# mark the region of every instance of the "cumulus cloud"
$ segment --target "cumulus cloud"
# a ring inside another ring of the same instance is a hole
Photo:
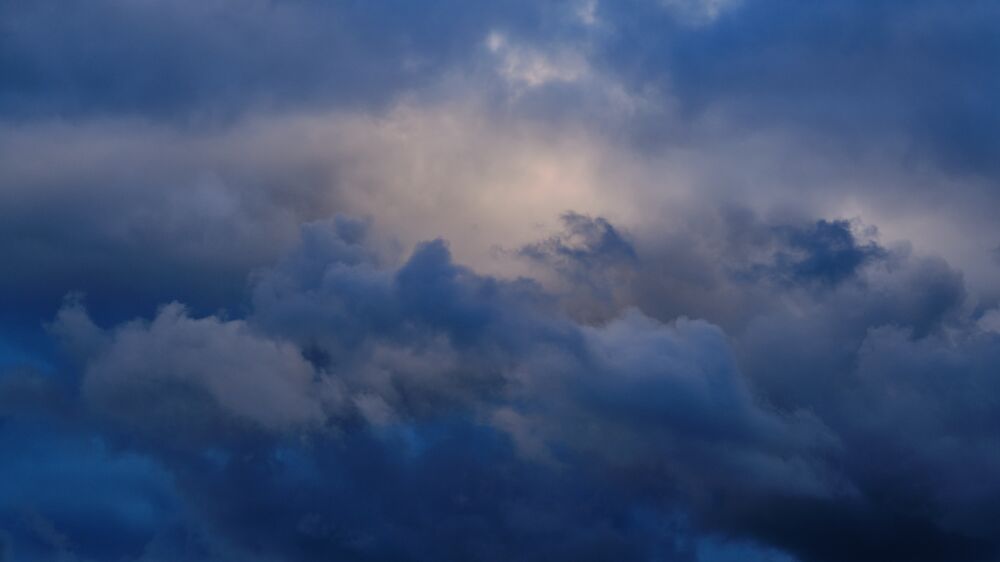
[[[107,347],[88,363],[82,388],[85,399],[102,412],[154,432],[177,432],[184,439],[228,422],[253,425],[265,430],[281,430],[299,425],[317,424],[322,421],[324,400],[328,394],[335,401],[336,389],[315,382],[316,374],[295,347],[255,336],[241,320],[226,321],[211,317],[198,319],[189,317],[181,305],[175,303],[164,306],[149,324],[130,323],[115,330]]]
[[[565,300],[535,280],[486,277],[454,262],[443,240],[420,244],[401,265],[384,261],[367,221],[340,217],[303,226],[298,247],[275,265],[253,274],[246,318],[196,317],[176,303],[161,308],[150,321],[137,320],[104,329],[89,319],[80,300],[68,300],[50,328],[79,362],[79,378],[4,386],[4,393],[47,386],[71,404],[78,385],[82,407],[64,406],[60,417],[32,405],[6,411],[21,420],[71,418],[137,450],[178,479],[177,496],[198,515],[187,532],[207,537],[203,552],[319,559],[335,553],[350,558],[410,558],[414,552],[437,552],[439,556],[575,557],[588,548],[623,559],[647,559],[659,552],[680,559],[698,556],[701,533],[725,533],[739,540],[766,542],[806,559],[851,558],[906,559],[914,550],[906,538],[919,530],[934,557],[979,557],[995,548],[980,520],[992,504],[966,486],[970,473],[988,474],[994,462],[980,430],[992,424],[992,408],[981,391],[1000,341],[963,314],[961,280],[947,265],[857,240],[846,223],[821,221],[803,228],[759,226],[761,255],[793,274],[747,276],[737,268],[719,267],[720,292],[749,287],[771,299],[766,314],[750,306],[750,321],[732,323],[730,332],[702,320],[657,320],[637,308],[607,309],[608,319],[583,324]],[[568,214],[566,231],[529,246],[522,252],[569,282],[588,267],[631,267],[630,278],[656,282],[648,249],[603,219]],[[835,534],[853,537],[850,549],[818,549]],[[424,526],[444,518],[446,540],[433,540]],[[937,485],[913,490],[908,484],[934,475]],[[582,500],[588,510],[573,515],[564,508]],[[605,490],[599,498],[581,494],[584,489]],[[940,407],[944,380],[951,397]],[[907,509],[911,501],[927,507],[919,513]],[[621,302],[643,303],[626,291]]]
[[[432,462],[455,451],[436,451],[436,430],[461,440],[466,432],[489,434],[502,461],[516,467],[518,487],[565,475],[615,486],[638,499],[644,492],[669,496],[649,508],[667,514],[684,502],[700,502],[717,487],[762,493],[776,487],[811,496],[830,494],[831,475],[813,457],[836,446],[819,421],[804,413],[778,414],[759,401],[735,364],[722,330],[699,320],[665,325],[635,310],[604,326],[585,326],[568,319],[539,284],[526,280],[504,281],[479,275],[453,263],[443,241],[421,244],[401,267],[382,266],[366,247],[366,223],[342,218],[304,227],[301,246],[278,265],[254,276],[253,313],[245,320],[191,317],[180,304],[165,305],[150,322],[133,321],[105,331],[95,327],[76,300],[68,302],[51,329],[84,356],[80,386],[90,418],[127,442],[139,439],[140,448],[183,474],[184,490],[202,490],[205,476],[191,469],[191,463],[220,463],[228,471],[238,450],[249,447],[258,455],[279,455],[303,479],[316,470],[344,470],[333,451],[352,457],[387,439],[384,453],[404,464]],[[538,548],[576,551],[562,515],[551,515],[554,537],[536,539],[523,521],[535,508],[513,506],[493,515],[512,528],[516,552],[533,555]],[[324,535],[316,556],[341,548],[387,548],[397,531],[368,529],[369,539]],[[231,548],[245,549],[246,525],[217,510],[231,507],[207,505],[207,516],[224,529]],[[660,478],[631,485],[617,473],[655,469]],[[628,531],[655,543],[683,538],[670,532],[663,537],[637,527]],[[327,515],[296,514],[311,529],[325,518],[343,516],[339,510]],[[483,528],[475,553],[501,537]],[[328,497],[342,485],[308,481]],[[195,503],[231,502],[227,490]],[[286,539],[296,545],[311,534],[289,529]],[[626,554],[620,539],[609,535],[607,547]],[[202,448],[222,457],[202,461]],[[652,552],[638,547],[630,556],[642,558]],[[547,501],[531,492],[524,502]],[[593,517],[612,516],[600,507]],[[293,546],[274,544],[275,553]],[[401,514],[383,513],[390,521]]]

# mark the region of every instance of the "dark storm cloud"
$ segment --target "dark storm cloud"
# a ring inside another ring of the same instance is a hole
[[[689,559],[695,555],[698,523],[681,509],[723,488],[740,497],[748,490],[820,497],[835,493],[835,479],[817,459],[836,449],[835,439],[810,415],[800,412],[780,415],[759,404],[733,360],[724,333],[701,320],[662,324],[636,311],[604,327],[582,327],[559,313],[555,301],[533,282],[486,278],[453,263],[443,241],[422,244],[400,268],[380,266],[365,246],[364,222],[340,219],[303,228],[303,246],[277,266],[254,277],[254,311],[247,321],[192,317],[176,304],[163,308],[151,322],[136,321],[103,331],[88,320],[78,301],[69,301],[50,329],[83,358],[81,422],[100,428],[115,441],[153,457],[175,476],[184,501],[223,551],[271,557],[373,559],[578,559],[586,553],[597,559]]]
[[[184,529],[170,475],[147,457],[130,453],[120,454],[110,450],[99,435],[76,434],[10,419],[6,419],[0,431],[0,441],[7,452],[0,466],[3,483],[0,487],[0,523],[3,527],[7,560],[82,560],[139,559],[157,538]]]
[[[653,245],[634,240],[636,259],[616,265],[626,269],[607,276],[608,267],[595,266],[587,279],[627,284],[616,293],[622,301],[643,303],[654,312],[664,299],[650,299],[642,287],[667,287],[664,292],[684,290],[683,266],[664,270],[654,266],[659,259],[681,264],[701,263],[710,282],[699,297],[682,300],[689,314],[714,315],[713,303],[737,291],[743,298],[728,303],[729,318],[721,317],[736,345],[738,362],[762,399],[782,411],[806,411],[815,414],[839,444],[832,458],[845,493],[821,499],[752,492],[721,509],[709,508],[700,513],[715,526],[781,546],[806,560],[989,560],[998,555],[992,526],[996,479],[984,477],[997,463],[992,436],[997,410],[991,398],[996,381],[985,366],[991,364],[1000,344],[991,324],[965,316],[965,292],[960,274],[939,259],[914,256],[905,246],[891,251],[870,240],[862,243],[844,221],[819,221],[810,226],[769,225],[744,214],[726,221],[732,231],[721,236],[728,246],[711,246],[720,264],[690,256],[704,250],[681,245],[659,236]],[[565,252],[538,253],[533,245],[528,256],[549,260],[558,271],[580,276],[594,261],[589,254],[568,266]],[[638,337],[632,335],[615,346],[620,355]],[[583,289],[571,303],[600,298]],[[766,274],[746,276],[748,261],[754,271]],[[639,392],[633,396],[660,396],[658,392]],[[588,248],[595,252],[601,245],[592,240]],[[633,404],[628,411],[641,412],[640,404]]]
[[[252,278],[252,307],[246,319],[193,316],[177,304],[162,308],[153,319],[102,329],[89,320],[79,300],[69,300],[49,329],[80,362],[80,378],[6,374],[5,404],[26,403],[4,411],[19,424],[58,423],[72,417],[81,431],[99,431],[126,454],[131,449],[173,477],[186,520],[155,542],[168,553],[183,547],[225,559],[511,559],[696,559],[707,532],[772,545],[808,560],[974,560],[994,557],[994,480],[992,371],[1000,346],[999,336],[964,316],[961,277],[942,262],[859,241],[843,221],[823,221],[797,228],[756,223],[763,260],[794,250],[798,263],[833,262],[837,282],[800,275],[750,277],[719,267],[716,291],[747,290],[770,298],[764,313],[751,306],[729,334],[702,320],[657,321],[635,309],[598,326],[580,325],[561,312],[562,299],[529,280],[502,281],[454,264],[443,241],[422,243],[401,266],[384,265],[370,247],[367,222],[341,218],[304,226],[298,249]],[[533,256],[570,273],[606,263],[631,267],[633,280],[657,275],[649,250],[603,219],[567,214],[567,231],[532,246]],[[13,549],[32,541],[21,518],[7,539]],[[72,544],[79,529],[65,522],[52,528]]]
[[[966,293],[959,273],[940,260],[913,257],[906,246],[889,249],[878,244],[878,230],[844,220],[806,220],[768,221],[745,209],[726,208],[699,216],[700,226],[669,230],[669,225],[632,234],[616,229],[604,219],[572,214],[565,216],[562,230],[547,240],[518,249],[517,255],[555,274],[557,292],[570,309],[586,318],[612,318],[631,305],[659,318],[670,319],[681,315],[709,319],[732,331],[738,331],[749,319],[781,308],[777,300],[800,299],[805,306],[845,298],[868,301],[864,314],[901,321],[923,333],[940,325],[941,318],[962,302]],[[915,290],[921,295],[918,305],[910,296]]]
[[[998,555],[993,523],[997,480],[983,475],[996,469],[995,438],[987,435],[996,425],[996,408],[991,398],[996,377],[987,373],[1000,344],[996,334],[968,328],[953,334],[915,338],[910,330],[892,326],[871,328],[852,352],[851,336],[826,333],[795,337],[809,328],[788,320],[788,328],[770,348],[748,339],[745,345],[763,356],[747,362],[749,375],[781,403],[807,404],[841,437],[844,453],[842,470],[858,491],[858,496],[827,504],[780,499],[753,507],[769,516],[740,522],[766,540],[773,541],[810,560],[990,560]],[[787,380],[774,380],[775,365],[781,365]],[[831,341],[824,346],[813,343],[821,336]],[[773,372],[765,377],[762,368]]]
[[[854,276],[865,263],[886,253],[873,242],[862,244],[857,241],[846,221],[829,221],[821,220],[805,229],[785,228],[778,229],[777,235],[787,249],[780,250],[773,256],[774,264],[764,269],[769,273],[786,278],[793,284],[806,283],[812,281],[824,284],[833,285]]]

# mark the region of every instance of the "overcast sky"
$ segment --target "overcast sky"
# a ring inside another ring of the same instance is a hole
[[[485,3],[456,0],[9,0],[0,2],[0,463],[0,560],[33,562],[580,561],[823,562],[1000,560],[1000,85],[1000,4],[990,0],[503,0]]]

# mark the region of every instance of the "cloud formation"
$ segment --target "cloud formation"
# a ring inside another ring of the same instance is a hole
[[[570,0],[551,2],[389,2],[97,0],[84,7],[46,0],[0,5],[0,444],[0,560],[134,561],[425,560],[959,561],[1000,559],[996,378],[1000,339],[996,147],[997,7],[988,1],[848,1],[826,6],[777,0]]]
[[[813,314],[796,310],[759,316],[732,334],[702,320],[658,321],[631,307],[604,324],[583,325],[561,311],[560,300],[534,281],[491,279],[453,263],[444,241],[423,243],[399,266],[383,265],[371,248],[367,222],[342,218],[304,226],[299,247],[273,267],[254,275],[247,319],[194,318],[179,304],[165,305],[150,322],[134,321],[106,330],[93,325],[78,301],[68,301],[51,328],[79,358],[79,377],[64,381],[64,391],[83,402],[65,413],[121,447],[133,448],[178,480],[170,496],[197,514],[186,533],[203,537],[205,556],[392,558],[421,559],[415,552],[447,557],[573,558],[594,550],[599,558],[696,558],[704,532],[773,545],[807,559],[905,559],[917,552],[976,559],[994,552],[989,527],[975,524],[990,506],[964,485],[971,471],[989,472],[993,457],[979,445],[992,414],[978,391],[1000,346],[995,334],[940,313],[919,313],[921,303],[936,311],[936,266],[856,242],[845,223],[825,223],[795,232],[826,243],[833,237],[839,255],[858,245],[875,261],[848,260],[856,269],[836,286],[798,277],[731,275],[733,286],[760,285],[777,297],[797,281]],[[547,251],[589,267],[602,250],[642,265],[644,256],[606,221],[568,214],[567,233],[532,246],[534,259]],[[803,264],[830,258],[825,243],[806,244],[781,226],[773,238],[802,253]],[[915,291],[911,306],[885,309],[864,302],[895,283]],[[953,408],[929,418],[927,404],[940,404],[936,381],[947,380]],[[935,487],[910,488],[919,474],[938,479]],[[828,540],[849,536],[853,547],[830,551]],[[55,424],[60,415],[12,410],[16,419],[41,415]],[[919,531],[923,542],[913,546],[907,537]],[[101,555],[80,545],[80,556]]]
[[[77,302],[68,303],[53,327],[74,349],[86,349],[80,384],[87,420],[180,473],[183,497],[201,506],[226,548],[313,559],[341,552],[360,558],[406,556],[447,547],[480,558],[505,543],[505,557],[574,556],[592,547],[639,560],[688,537],[637,521],[609,528],[588,539],[575,527],[603,526],[602,518],[625,516],[644,491],[686,498],[738,477],[752,487],[772,487],[793,477],[804,494],[825,494],[821,472],[808,458],[824,428],[810,417],[777,415],[757,402],[732,359],[721,330],[698,320],[664,325],[635,311],[604,327],[584,327],[559,314],[552,299],[535,283],[485,278],[454,264],[443,241],[424,243],[397,269],[379,267],[363,246],[365,223],[342,218],[304,227],[302,246],[276,267],[256,276],[250,321],[192,317],[178,304],[165,305],[150,323],[130,322],[101,334],[99,346],[78,343],[95,337]],[[428,491],[407,491],[415,507],[443,500],[441,516],[454,519],[455,531],[474,535],[420,547],[408,533],[422,533],[424,516],[407,511],[378,513],[379,527],[333,532],[351,512],[337,500],[325,508],[313,503],[320,497],[339,498],[346,486],[362,496],[405,483],[425,470],[464,473],[450,463],[474,463],[470,491],[443,480]],[[242,490],[240,502],[274,503],[284,478],[303,479],[319,496],[280,506],[289,519],[259,512],[244,522],[229,485],[218,491],[202,465],[207,462],[234,478],[262,479],[263,490]],[[591,515],[569,516],[574,489],[591,485],[621,487],[622,498],[598,500]],[[661,464],[661,478],[635,485],[616,473],[647,470]],[[387,464],[382,479],[353,473],[354,462]],[[280,527],[263,546],[246,543],[259,525]],[[276,456],[275,480],[249,459]],[[511,486],[526,504],[504,507],[503,492]],[[489,473],[496,461],[511,466],[511,475]],[[548,516],[536,511],[555,500],[564,506]],[[570,480],[550,494],[541,490],[562,477]],[[544,534],[530,522],[537,517],[549,518]],[[668,512],[675,508],[654,503],[649,510]],[[467,529],[482,517],[487,527]]]

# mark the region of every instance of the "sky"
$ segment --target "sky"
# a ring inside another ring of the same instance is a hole
[[[454,0],[1,0],[0,5],[0,454],[0,561],[119,562],[502,561],[799,562],[1000,561],[1000,63],[1000,4],[990,0],[501,0],[485,3]]]

